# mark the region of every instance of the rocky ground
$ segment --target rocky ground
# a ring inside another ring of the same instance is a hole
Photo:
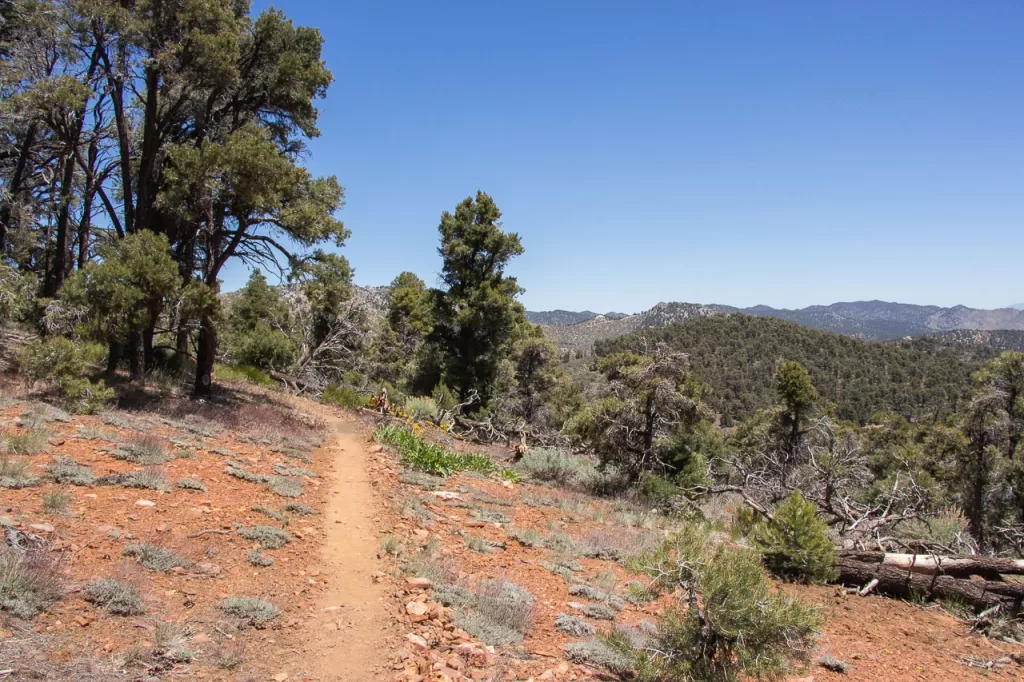
[[[35,484],[0,488],[0,518],[7,540],[46,560],[38,567],[63,585],[63,595],[33,619],[0,612],[0,682],[7,680],[561,680],[614,679],[619,660],[591,636],[618,627],[623,636],[643,638],[675,597],[648,593],[644,578],[629,573],[617,559],[658,542],[673,522],[629,504],[464,472],[442,479],[403,469],[396,455],[371,440],[374,420],[254,388],[232,387],[219,402],[200,404],[159,395],[139,395],[138,407],[74,418],[47,407],[17,385],[7,383],[0,413],[0,433],[39,436],[16,441],[21,452],[6,455],[7,476]],[[820,680],[904,680],[1022,679],[1021,646],[981,637],[937,607],[847,594],[842,588],[782,586],[824,606],[829,617],[817,649],[798,677]],[[99,592],[96,579],[112,579],[129,590],[111,601]],[[850,665],[846,674],[825,669],[816,660],[829,655]]]

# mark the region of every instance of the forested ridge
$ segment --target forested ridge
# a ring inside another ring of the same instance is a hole
[[[694,374],[710,386],[706,401],[728,424],[775,403],[774,374],[780,361],[796,360],[806,367],[823,399],[835,404],[836,416],[864,424],[877,412],[893,411],[909,419],[942,418],[955,412],[970,397],[972,373],[980,367],[980,362],[966,358],[955,347],[927,341],[888,344],[868,342],[838,334],[816,330],[776,318],[735,314],[727,316],[699,317],[684,323],[649,329],[598,343],[594,351],[600,356],[628,349],[651,348],[660,343],[689,355]]]

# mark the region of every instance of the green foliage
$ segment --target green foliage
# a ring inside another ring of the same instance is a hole
[[[52,481],[58,484],[67,484],[79,486],[85,486],[92,485],[96,477],[89,468],[81,465],[70,458],[62,456],[58,456],[54,458],[54,463],[47,467],[47,471]]]
[[[34,486],[39,482],[39,478],[32,474],[30,460],[23,457],[14,457],[4,454],[0,454],[0,488],[19,489]]]
[[[266,601],[250,597],[237,597],[223,600],[217,605],[221,610],[230,615],[244,620],[251,625],[260,626],[280,616],[280,610],[272,604]]]
[[[674,351],[689,354],[694,375],[713,389],[704,396],[710,408],[721,414],[725,425],[772,406],[777,398],[776,370],[780,356],[805,366],[822,400],[835,404],[838,418],[867,423],[875,412],[892,410],[908,418],[946,416],[968,404],[970,392],[969,376],[978,366],[964,359],[959,350],[946,347],[928,351],[896,344],[869,343],[854,338],[811,329],[778,318],[735,315],[699,318],[661,328],[645,330],[596,344],[595,351],[600,357],[632,348],[652,347],[664,342]]]
[[[114,398],[114,390],[101,383],[94,382],[83,376],[85,369],[82,348],[69,339],[53,335],[43,340],[37,339],[27,345],[21,355],[19,364],[23,375],[31,382],[46,380],[53,382],[62,403],[68,409],[79,414],[92,414],[102,409],[104,405]]]
[[[277,288],[270,286],[262,272],[254,268],[246,285],[231,302],[227,317],[227,353],[235,365],[247,365],[262,370],[285,369],[295,360],[298,349],[291,335],[293,322],[289,306],[281,297]]]
[[[142,565],[147,568],[161,572],[170,572],[175,568],[189,568],[192,563],[189,559],[180,556],[170,549],[146,543],[127,545],[123,551],[124,555],[135,559]]]
[[[379,426],[374,434],[375,439],[382,443],[396,447],[400,454],[404,465],[438,476],[446,477],[458,471],[467,470],[485,474],[496,473],[500,468],[488,457],[478,453],[470,454],[456,453],[415,434],[410,430],[393,424]]]
[[[604,358],[598,364],[598,369],[608,380],[605,397],[590,404],[573,420],[572,431],[598,454],[604,464],[614,464],[637,478],[643,469],[656,469],[672,474],[678,465],[673,458],[673,436],[696,428],[707,414],[702,402],[703,387],[690,376],[687,356],[679,354],[664,354],[659,351],[654,358],[629,352],[617,353]]]
[[[688,524],[669,542],[631,565],[650,574],[660,589],[674,590],[681,588],[686,597],[686,608],[671,609],[661,617],[651,647],[658,655],[644,649],[633,651],[642,679],[657,680],[683,679],[731,682],[743,677],[766,680],[782,680],[790,670],[789,658],[804,658],[822,621],[819,610],[773,589],[757,553],[727,545],[712,545],[707,528]]]
[[[157,436],[146,434],[136,436],[110,454],[115,458],[139,464],[150,465],[157,465],[165,463],[173,458],[165,440]]]
[[[452,412],[458,403],[457,400],[448,387],[444,382],[440,382],[433,388],[432,395],[432,399],[438,410],[446,412]]]
[[[143,615],[146,611],[145,603],[135,588],[129,584],[112,579],[103,578],[94,580],[85,586],[85,599],[115,615],[130,616]]]
[[[19,321],[25,318],[32,308],[36,286],[35,279],[28,273],[20,273],[12,266],[0,261],[0,325],[12,321]]]
[[[812,502],[805,501],[799,491],[795,491],[775,509],[773,520],[763,519],[756,524],[752,533],[752,540],[763,553],[765,563],[772,572],[780,578],[812,582],[824,582],[835,577],[837,557],[835,546],[832,540],[827,534],[827,526],[817,518],[816,507]]]
[[[348,409],[357,409],[361,407],[365,407],[369,405],[369,397],[360,393],[356,390],[350,387],[333,384],[327,387],[323,392],[321,398],[323,402],[331,404]]]
[[[500,364],[510,351],[510,345],[525,322],[525,310],[515,299],[521,291],[516,280],[503,274],[510,260],[523,252],[519,235],[501,231],[501,213],[491,197],[479,190],[475,197],[469,197],[458,204],[454,213],[444,212],[438,229],[441,237],[442,279],[445,289],[435,292],[435,325],[429,338],[440,350],[441,372],[458,397],[464,401],[474,389],[480,397],[480,406],[485,407],[490,403]]]
[[[217,379],[227,381],[243,381],[257,385],[266,386],[270,386],[274,384],[273,379],[264,371],[256,367],[248,365],[216,365],[215,370]]]

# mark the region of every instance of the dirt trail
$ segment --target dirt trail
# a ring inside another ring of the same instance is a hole
[[[333,478],[324,520],[327,535],[323,551],[324,579],[328,586],[320,608],[320,622],[312,647],[316,657],[309,665],[322,681],[357,682],[377,680],[386,675],[380,670],[392,648],[389,633],[388,603],[384,597],[383,586],[373,583],[372,574],[379,569],[376,558],[378,543],[375,533],[375,504],[373,488],[369,475],[366,437],[358,434],[356,422],[324,414],[332,434],[328,447],[334,454]]]

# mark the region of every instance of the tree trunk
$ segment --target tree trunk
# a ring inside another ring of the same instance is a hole
[[[120,357],[120,345],[115,343],[110,343],[108,346],[108,358],[105,373],[106,383],[112,386],[116,378],[116,373],[117,367]]]
[[[143,336],[139,331],[134,331],[129,334],[129,381],[143,381],[144,379],[146,366],[145,361],[145,350],[143,340]]]
[[[926,554],[887,553],[879,552],[857,551],[840,551],[840,557],[845,560],[879,564],[893,568],[928,575],[939,574],[964,579],[976,576],[991,580],[1001,580],[1001,575],[1024,575],[1024,560],[1003,559],[987,557],[942,556]]]
[[[196,362],[196,374],[193,394],[194,398],[208,397],[212,394],[213,374],[217,341],[214,322],[210,314],[204,314],[201,321],[198,343]]]
[[[68,241],[68,235],[72,189],[74,180],[75,160],[73,154],[69,154],[64,163],[61,185],[60,203],[58,211],[52,272],[48,275],[44,289],[44,296],[50,298],[54,297],[63,285],[67,273]]]
[[[900,598],[922,597],[929,598],[957,598],[980,609],[998,605],[1014,613],[1019,611],[1024,597],[1024,584],[985,580],[969,580],[934,574],[930,575],[898,569],[880,563],[868,563],[847,558],[839,558],[840,583],[860,588],[874,580],[878,581],[875,591]]]

